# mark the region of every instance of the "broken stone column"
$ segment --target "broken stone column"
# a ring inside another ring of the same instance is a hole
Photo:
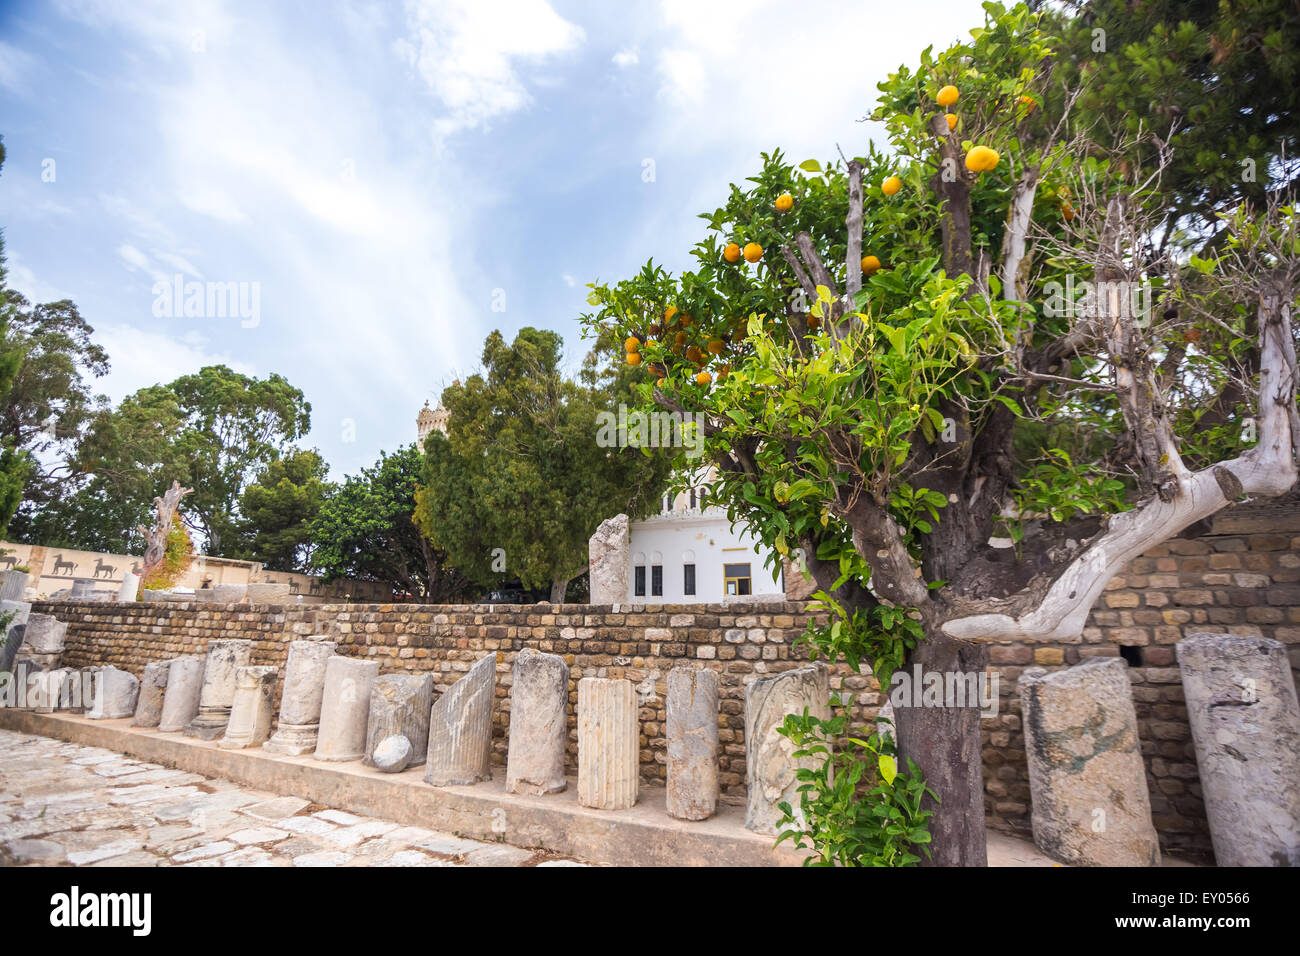
[[[1220,866],[1300,867],[1300,707],[1284,643],[1265,638],[1202,633],[1180,640],[1176,648],[1216,863]]]
[[[216,743],[221,749],[241,749],[261,744],[269,738],[273,708],[273,695],[278,668],[271,666],[245,666],[239,668],[236,677],[236,687],[229,720],[223,737]]]
[[[58,659],[64,650],[67,624],[50,615],[30,612],[27,619],[21,655],[49,668],[57,666]]]
[[[126,570],[123,574],[123,579],[119,588],[117,599],[118,602],[135,602],[138,595],[140,581],[140,577],[136,574]]]
[[[404,674],[385,675],[377,678],[371,690],[365,748],[362,761],[365,766],[376,766],[372,755],[380,742],[394,735],[404,736],[409,743],[410,754],[408,766],[419,766],[427,757],[429,720],[432,705],[433,683],[432,673],[416,675]]]
[[[36,714],[50,714],[59,708],[61,703],[66,706],[70,698],[70,681],[77,672],[70,668],[54,668],[31,671],[31,683],[28,699]]]
[[[567,723],[568,667],[559,655],[541,653],[526,647],[518,653],[513,667],[506,787],[508,792],[540,795],[563,791],[567,785],[564,764]]]
[[[496,686],[496,653],[482,658],[459,680],[434,703],[431,712],[425,781],[435,786],[466,785],[491,779],[490,762],[493,714]]]
[[[151,728],[158,727],[161,719],[166,689],[170,672],[171,661],[161,661],[146,664],[140,683],[136,708],[132,722],[132,726]]]
[[[413,753],[412,747],[407,737],[401,734],[395,734],[381,739],[368,754],[371,759],[371,766],[385,773],[398,773],[409,766]]]
[[[253,641],[245,639],[220,639],[208,643],[198,714],[184,729],[185,735],[213,741],[223,735],[229,719],[235,693],[237,674],[240,667],[249,666]]]
[[[205,663],[204,659],[196,656],[183,656],[170,661],[167,684],[158,729],[163,732],[181,731],[197,716],[202,688]]]
[[[367,724],[371,692],[378,675],[380,663],[332,655],[328,660],[325,672],[323,698],[315,758],[324,761],[349,761],[361,759],[365,752]]]
[[[2,600],[0,604],[0,614],[11,615],[3,636],[0,636],[0,672],[12,672],[19,648],[24,644],[26,626],[31,610],[30,602],[14,600]]]
[[[597,809],[615,810],[628,809],[636,804],[639,778],[639,728],[637,699],[631,681],[622,679],[582,678],[578,683],[577,721],[578,725],[578,799],[582,805]]]
[[[788,714],[802,714],[806,707],[810,714],[823,718],[829,718],[829,673],[824,661],[752,681],[745,690],[745,722],[746,770],[748,797],[745,826],[758,833],[775,834],[782,814],[777,805],[785,800],[797,808],[799,801],[795,771],[800,766],[814,766],[808,758],[796,762],[791,756],[794,747],[790,740],[776,732]]]
[[[630,559],[630,533],[629,517],[625,514],[619,514],[602,522],[589,540],[589,574],[591,603],[597,605],[626,604],[629,599],[628,579]]]
[[[667,773],[666,808],[671,817],[694,821],[708,819],[716,810],[719,793],[718,764],[719,753],[718,726],[719,697],[717,673],[706,669],[679,665],[668,674],[666,702]]]
[[[94,670],[94,694],[87,717],[91,719],[120,719],[133,716],[136,709],[139,687],[139,680],[127,671],[109,665]]]
[[[16,571],[0,572],[0,601],[12,601],[17,602],[22,601],[29,581],[29,573]]]
[[[279,717],[276,732],[263,746],[264,751],[295,756],[315,751],[317,742],[327,662],[335,654],[337,643],[323,636],[315,636],[310,638],[291,642],[287,657]]]
[[[1033,842],[1045,853],[1067,864],[1106,866],[1158,866],[1161,855],[1153,823],[1127,664],[1118,657],[1107,657],[1050,673],[1039,667],[1023,671],[1019,684],[1032,805]]]

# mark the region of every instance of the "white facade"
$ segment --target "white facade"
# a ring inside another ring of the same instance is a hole
[[[733,530],[722,508],[700,508],[698,492],[693,489],[665,499],[662,513],[630,524],[628,590],[627,603],[640,604],[720,603],[725,601],[782,600],[785,592],[779,561],[775,581],[772,568],[764,565],[766,556],[742,524]],[[693,567],[694,593],[688,593],[690,573]]]

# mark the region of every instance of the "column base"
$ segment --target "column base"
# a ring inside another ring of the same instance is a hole
[[[299,756],[315,752],[318,740],[318,723],[309,725],[280,725],[276,731],[263,745],[264,750],[273,753],[290,756]]]

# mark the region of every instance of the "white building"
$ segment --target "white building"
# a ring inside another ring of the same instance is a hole
[[[742,524],[733,529],[722,508],[702,508],[699,487],[664,498],[661,513],[629,524],[628,604],[716,603],[728,600],[783,600],[785,592],[781,562],[777,561],[775,581],[772,568],[764,566],[766,554]],[[700,484],[706,484],[711,475],[700,475]]]

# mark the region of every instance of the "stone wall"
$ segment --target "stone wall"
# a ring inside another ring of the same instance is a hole
[[[214,637],[252,637],[254,664],[283,664],[289,640],[313,633],[333,633],[345,655],[379,659],[382,673],[432,671],[441,693],[485,653],[498,653],[498,703],[494,743],[497,760],[505,761],[510,664],[524,646],[564,655],[571,668],[569,759],[576,768],[576,681],[583,676],[627,677],[641,687],[642,777],[655,780],[665,776],[664,705],[667,672],[681,662],[699,663],[720,673],[720,780],[725,800],[741,800],[744,794],[743,686],[753,677],[806,663],[806,653],[792,646],[810,618],[803,604],[703,605],[617,608],[574,605],[484,606],[334,605],[253,608],[205,604],[47,604],[33,608],[68,621],[66,664],[111,663],[140,675],[145,663],[199,650]],[[1002,642],[989,648],[999,683],[1000,713],[984,721],[986,802],[990,826],[1028,833],[1030,800],[1016,683],[1025,665],[1069,666],[1091,657],[1124,655],[1129,664],[1155,823],[1164,849],[1204,856],[1209,850],[1208,830],[1173,645],[1186,634],[1207,630],[1272,637],[1289,645],[1293,669],[1300,669],[1300,526],[1295,535],[1275,530],[1286,523],[1273,519],[1213,527],[1212,533],[1155,546],[1110,584],[1078,641],[1028,645]],[[831,687],[859,693],[858,717],[873,715],[880,701],[874,681],[838,666]]]

